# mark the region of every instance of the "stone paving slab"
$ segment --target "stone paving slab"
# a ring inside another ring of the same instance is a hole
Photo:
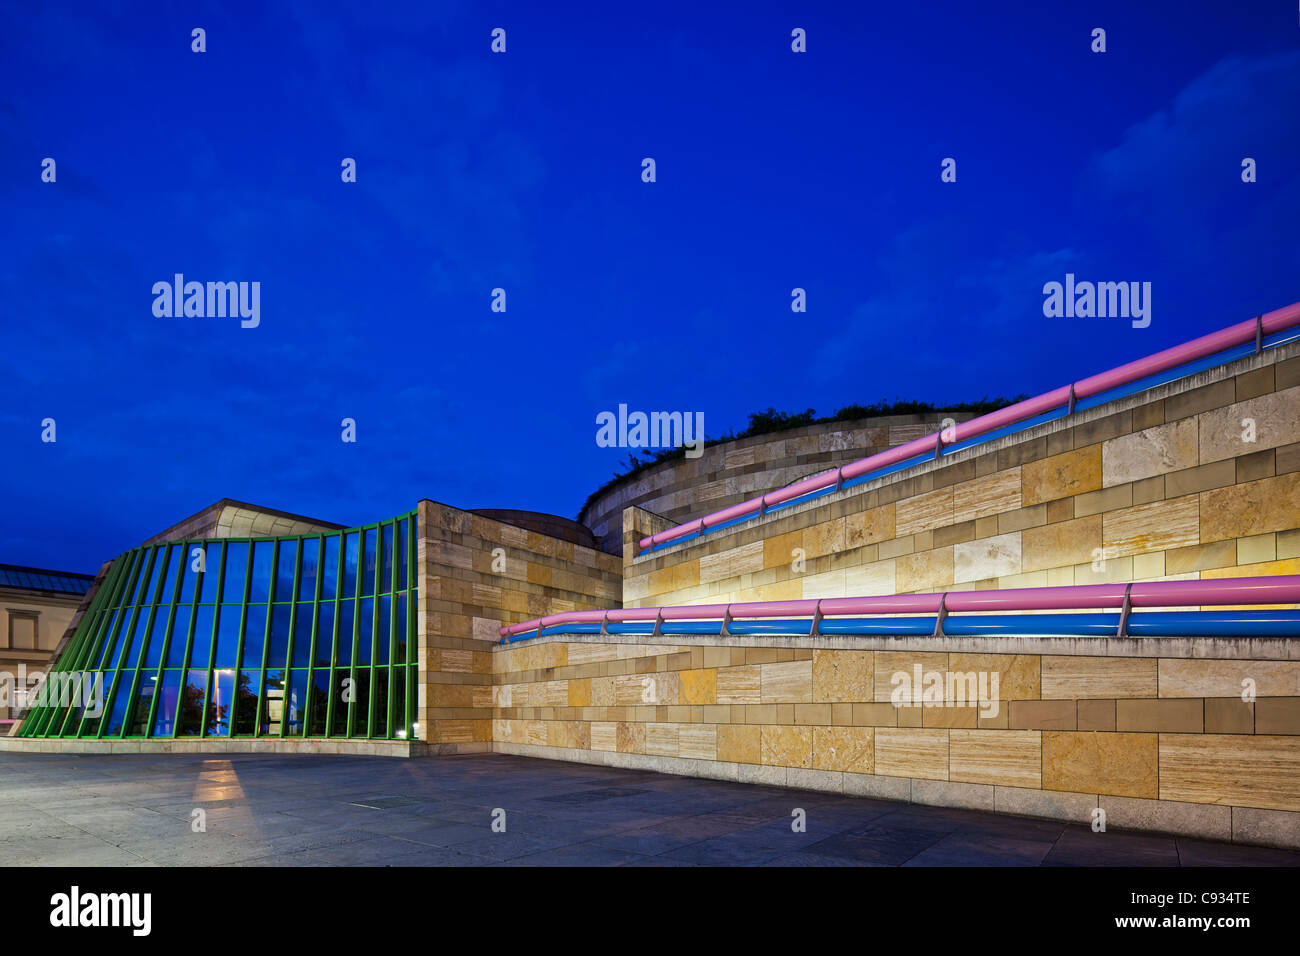
[[[1095,834],[1087,826],[979,812],[494,754],[409,759],[359,756],[245,754],[97,755],[0,753],[0,866],[996,866],[1300,866],[1300,852],[1118,830]],[[793,811],[802,809],[807,828],[800,833],[791,827]],[[206,830],[194,832],[194,810],[204,810]],[[497,810],[505,811],[505,833],[492,831]]]

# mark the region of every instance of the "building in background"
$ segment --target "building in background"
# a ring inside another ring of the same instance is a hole
[[[94,575],[57,571],[11,565],[0,565],[0,669],[13,676],[0,703],[0,733],[4,733],[26,713],[25,688],[17,683],[20,672],[29,675],[44,673],[56,648],[94,581]]]

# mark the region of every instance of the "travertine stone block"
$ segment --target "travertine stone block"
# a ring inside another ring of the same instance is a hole
[[[949,735],[949,780],[962,782],[1038,788],[1041,783],[1041,735],[1038,731],[950,730]]]
[[[1295,811],[1300,810],[1300,748],[1291,736],[1200,735],[1162,734],[1159,739],[1160,799]]]
[[[1153,798],[1164,795],[1158,793],[1159,739],[1157,734],[1044,731],[1043,735],[1043,789]]]
[[[1191,467],[1198,463],[1198,431],[1196,418],[1188,418],[1110,439],[1102,443],[1102,468],[1103,486],[1108,487],[1135,481]]]
[[[1115,698],[1147,698],[1166,695],[1157,695],[1157,660],[1151,658],[1080,657],[1044,656],[1042,660],[1042,695],[1044,699]]]
[[[1099,444],[1023,464],[1021,470],[1022,492],[1022,505],[1028,506],[1056,499],[1080,494],[1098,489],[1102,486],[1102,449]]]
[[[824,650],[814,650],[812,665],[812,700],[820,702],[862,702],[874,700],[874,659],[872,651]]]
[[[874,773],[874,730],[869,727],[813,727],[813,764],[816,769],[835,771],[850,771],[856,773]]]
[[[876,773],[885,776],[918,777],[943,780],[948,779],[948,730],[935,730],[916,728],[875,728],[875,749]]]

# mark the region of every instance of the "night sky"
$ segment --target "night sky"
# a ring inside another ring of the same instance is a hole
[[[1300,21],[1295,0],[1201,3],[607,4],[281,4],[67,3],[45,0],[0,9],[0,315],[0,562],[84,571],[224,496],[352,525],[388,517],[427,497],[465,508],[526,508],[571,516],[628,454],[596,445],[596,414],[618,408],[702,412],[710,437],[744,427],[750,410],[835,408],[899,397],[941,402],[1042,391],[1300,299]],[[1082,280],[1151,282],[1151,325],[1139,330],[1122,318],[1044,318],[1042,286],[1070,272]],[[260,281],[260,326],[245,330],[237,318],[155,317],[151,287],[179,273],[194,281]],[[792,288],[807,289],[807,314],[791,313]],[[356,158],[357,183],[341,182],[342,158]],[[1242,158],[1256,159],[1258,182],[1242,183]],[[957,182],[940,182],[943,158],[957,160]],[[807,53],[791,52],[793,28],[807,30]],[[341,442],[342,418],[356,419],[356,443]],[[506,29],[507,53],[489,50],[495,27]],[[193,27],[206,29],[206,53],[191,52]],[[1090,51],[1095,27],[1106,29],[1106,53]],[[492,289],[506,289],[507,311],[492,312]],[[656,160],[657,182],[642,182],[643,158]],[[41,182],[44,158],[56,160],[56,182]],[[55,419],[57,442],[40,440],[46,418]]]

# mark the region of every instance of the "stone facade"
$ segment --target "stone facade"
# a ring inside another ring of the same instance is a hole
[[[677,523],[634,508],[625,516],[623,601],[627,607],[938,591],[1300,573],[1300,345],[1295,343],[975,447],[684,543],[639,556],[630,547],[642,536]],[[712,502],[702,502],[689,518],[711,510]]]
[[[491,749],[492,685],[491,650],[499,639],[499,627],[551,613],[618,605],[621,595],[621,560],[597,550],[425,499],[418,506],[417,560],[420,608],[417,625],[419,656],[418,736],[436,752],[482,751]]]
[[[497,702],[494,714],[495,751],[1063,819],[1091,826],[1099,809],[1109,827],[1186,833],[1213,839],[1300,847],[1300,646],[1278,639],[1218,639],[1211,659],[1204,641],[1192,639],[781,637],[613,637],[553,636],[498,648],[493,656]],[[936,675],[939,692],[914,707],[910,696],[894,701],[895,689],[917,674]],[[1243,678],[1255,680],[1257,696],[1250,703],[1241,699]]]
[[[702,513],[719,510],[841,464],[845,464],[939,431],[945,418],[961,423],[975,416],[970,412],[889,416],[810,426],[720,443],[706,448],[698,459],[684,459],[661,463],[604,491],[578,518],[593,531],[601,549],[616,554],[629,555],[622,541],[622,512],[629,507],[638,507],[668,519],[669,525],[688,521]]]

